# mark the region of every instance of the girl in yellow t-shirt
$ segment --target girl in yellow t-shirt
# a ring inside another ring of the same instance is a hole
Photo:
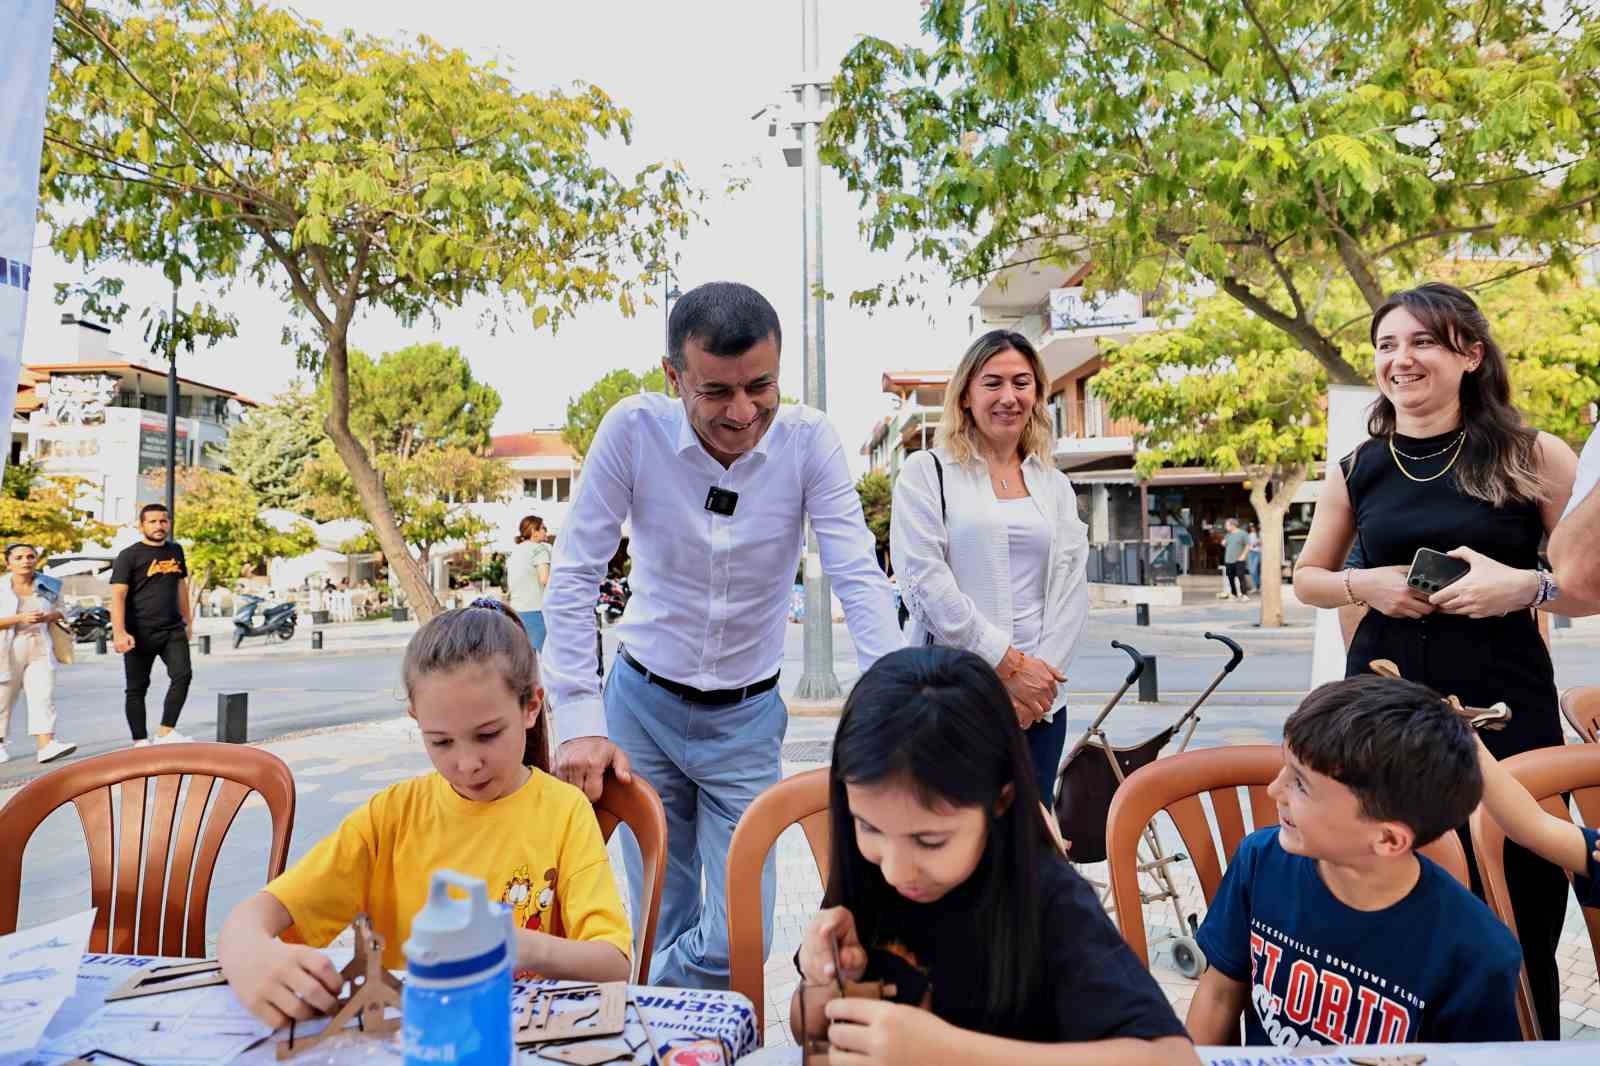
[[[594,981],[627,980],[630,971],[631,935],[592,808],[582,792],[549,774],[549,744],[536,654],[516,615],[495,601],[481,600],[466,608],[444,612],[423,625],[407,646],[403,668],[410,714],[417,723],[435,772],[392,785],[374,796],[289,870],[232,911],[220,934],[219,956],[225,976],[243,1004],[265,1023],[275,1026],[332,1010],[342,983],[333,965],[316,947],[326,945],[363,911],[385,940],[384,965],[400,969],[412,919],[425,903],[432,871],[447,868],[485,879],[492,895],[512,909],[517,930],[516,966],[548,977]]]

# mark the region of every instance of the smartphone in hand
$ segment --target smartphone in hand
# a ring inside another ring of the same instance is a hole
[[[1407,585],[1428,596],[1454,583],[1469,572],[1470,566],[1467,562],[1428,548],[1418,548],[1407,576]]]

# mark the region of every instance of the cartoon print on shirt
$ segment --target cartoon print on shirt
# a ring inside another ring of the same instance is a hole
[[[516,868],[499,896],[499,902],[511,908],[516,928],[537,928],[537,925],[528,925],[529,920],[537,920],[537,914],[532,905],[533,897],[531,876],[528,867],[524,864]]]
[[[557,868],[550,868],[544,874],[545,885],[539,891],[534,904],[532,915],[523,927],[534,930],[541,930],[554,935],[559,935],[554,916],[555,889],[557,878]]]

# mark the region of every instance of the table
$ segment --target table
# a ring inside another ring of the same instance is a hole
[[[82,958],[75,995],[61,1007],[35,1051],[0,1056],[0,1066],[60,1066],[78,1053],[97,1047],[139,1062],[140,1066],[218,1066],[227,1061],[239,1066],[276,1066],[276,1043],[286,1033],[266,1034],[265,1027],[252,1021],[226,986],[171,993],[120,1003],[127,1010],[114,1026],[93,1024],[106,995],[144,967],[161,962],[193,961],[89,953]],[[643,1016],[655,1045],[654,1054],[641,1047],[635,1066],[655,1066],[673,1061],[672,1049],[703,1041],[720,1042],[736,1059],[757,1047],[753,1007],[744,996],[730,992],[629,986],[629,1024],[636,1024],[635,1006]],[[351,1037],[331,1041],[290,1062],[302,1066],[397,1066],[403,1060],[397,1037],[382,1040]],[[518,1054],[519,1065],[547,1062],[530,1049]],[[535,982],[517,982],[518,1006]],[[349,958],[346,953],[329,952],[339,966]]]
[[[1197,1048],[1201,1062],[1209,1066],[1350,1066],[1369,1063],[1379,1066],[1386,1061],[1402,1062],[1397,1056],[1426,1055],[1424,1066],[1518,1066],[1525,1063],[1535,1066],[1594,1066],[1600,1059],[1595,1042],[1575,1041],[1563,1043],[1549,1042],[1442,1045],[1422,1044],[1329,1048],[1325,1054],[1300,1054],[1287,1048],[1281,1051],[1269,1048]],[[739,1066],[801,1066],[800,1050],[792,1045],[763,1048],[739,1060]]]

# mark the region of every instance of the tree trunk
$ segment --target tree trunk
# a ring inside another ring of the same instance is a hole
[[[406,544],[379,474],[349,426],[348,354],[344,336],[340,335],[330,341],[325,358],[325,372],[329,375],[330,403],[324,427],[351,477],[376,539],[418,619],[424,622],[441,610],[422,569]]]
[[[1308,475],[1309,466],[1301,464],[1284,471],[1261,470],[1259,476],[1252,471],[1251,502],[1259,522],[1261,543],[1261,626],[1275,628],[1284,625],[1282,568],[1283,556],[1283,521],[1288,507]],[[1270,501],[1267,494],[1269,483],[1274,489]]]

